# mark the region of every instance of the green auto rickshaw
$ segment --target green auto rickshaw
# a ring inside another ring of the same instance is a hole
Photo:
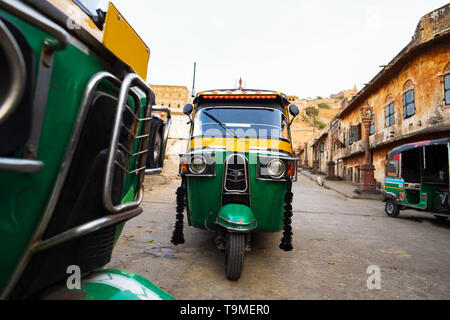
[[[293,154],[290,126],[293,120],[299,113],[299,109],[294,105],[290,105],[284,94],[272,91],[239,89],[207,91],[196,94],[194,105],[187,104],[183,112],[191,118],[191,124],[187,152],[180,157],[180,174],[183,182],[177,193],[177,220],[172,239],[173,244],[184,243],[183,230],[183,210],[187,208],[187,219],[190,226],[214,232],[217,247],[225,252],[225,274],[230,281],[240,279],[244,263],[244,252],[251,250],[251,232],[280,232],[284,227],[284,233],[280,248],[286,251],[292,251],[292,183],[297,179],[297,159]]]
[[[144,192],[144,176],[161,172],[162,159],[170,123],[170,110],[163,107],[153,107],[155,95],[145,80],[150,53],[149,49],[114,6],[106,1],[50,0],[0,0],[0,271],[0,299],[174,299],[146,279],[131,271],[102,269],[110,262],[113,249],[126,222],[144,211],[140,206]],[[163,127],[153,114],[157,111],[168,114]]]
[[[439,220],[447,220],[450,215],[449,186],[449,174],[450,138],[444,139],[418,142],[404,145],[394,149],[388,154],[388,162],[386,171],[384,201],[386,214],[391,217],[397,217],[401,210],[409,209],[413,209],[429,213],[433,215]]]

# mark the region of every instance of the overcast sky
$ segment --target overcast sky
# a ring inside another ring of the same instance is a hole
[[[197,72],[196,91],[223,88],[234,88],[241,76],[247,88],[278,90],[290,95],[296,95],[302,98],[321,96],[325,97],[344,89],[351,89],[355,83],[359,89],[380,71],[379,66],[387,63],[408,44],[421,17],[429,12],[446,4],[445,0],[318,0],[312,1],[290,0],[229,0],[225,1],[209,0],[113,0],[115,4],[151,49],[151,55],[148,80],[152,84],[184,85],[192,89],[193,65],[197,61]]]

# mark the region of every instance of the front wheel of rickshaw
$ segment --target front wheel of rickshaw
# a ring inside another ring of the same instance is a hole
[[[225,270],[228,280],[238,280],[241,276],[244,264],[245,242],[245,234],[236,233],[232,233],[228,232],[226,235],[225,261]]]
[[[387,199],[385,208],[386,214],[390,217],[398,217],[398,216],[400,212],[400,207],[395,203],[393,199]]]

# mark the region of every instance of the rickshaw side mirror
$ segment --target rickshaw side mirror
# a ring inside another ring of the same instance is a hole
[[[185,105],[183,109],[183,113],[188,116],[190,116],[192,114],[193,110],[193,108],[194,108],[192,104],[188,104],[186,105]]]
[[[293,117],[291,123],[292,123],[294,119],[298,116],[300,112],[298,107],[296,105],[292,104],[289,107],[289,111],[290,113]]]

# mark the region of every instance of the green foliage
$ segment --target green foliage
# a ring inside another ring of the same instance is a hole
[[[306,114],[309,116],[318,116],[319,114],[319,109],[318,109],[315,107],[307,107],[305,110]]]
[[[321,103],[317,106],[321,109],[331,109],[329,105],[325,103]]]
[[[327,125],[323,122],[319,120],[316,120],[315,122],[315,126],[321,128],[319,129],[324,129],[326,126]]]

